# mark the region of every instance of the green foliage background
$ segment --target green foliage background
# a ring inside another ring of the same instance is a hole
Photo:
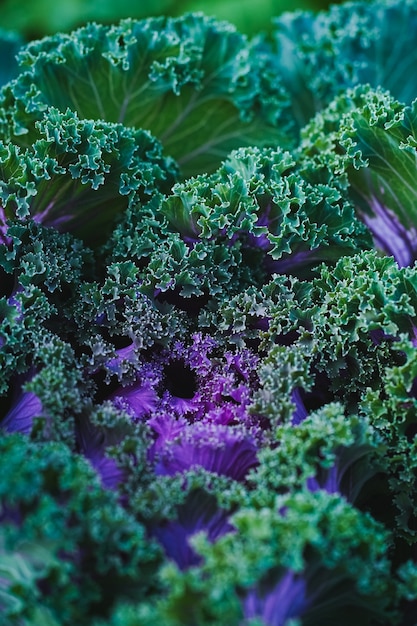
[[[202,11],[209,15],[232,22],[242,32],[249,34],[271,29],[271,18],[285,11],[293,11],[299,9],[317,10],[327,8],[331,2],[327,0],[299,0],[289,3],[285,0],[213,0],[116,0],[67,0],[60,2],[53,0],[19,0],[0,0],[1,24],[3,29],[17,30],[30,40],[60,31],[68,31],[89,21],[96,21],[110,23],[126,17],[139,18],[160,15],[177,16],[189,11]]]

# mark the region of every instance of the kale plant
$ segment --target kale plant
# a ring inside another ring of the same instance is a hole
[[[417,622],[417,61],[417,0],[352,1],[317,14],[297,11],[275,19],[272,34],[247,38],[231,25],[195,12],[174,18],[125,19],[114,25],[93,23],[23,45],[18,36],[1,33],[0,164],[0,623],[10,626],[320,626],[327,624],[371,626],[414,626]]]

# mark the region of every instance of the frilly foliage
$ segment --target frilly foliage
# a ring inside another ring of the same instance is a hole
[[[30,217],[48,226],[73,233],[94,244],[98,233],[104,238],[111,228],[116,217],[125,211],[130,204],[148,200],[158,192],[169,188],[176,176],[175,165],[169,160],[163,158],[159,144],[146,131],[129,129],[122,125],[79,119],[77,114],[67,110],[64,114],[51,107],[46,116],[35,124],[38,138],[27,148],[17,146],[12,143],[4,143],[1,147],[1,166],[0,195],[4,217],[10,219],[16,217],[24,220]]]
[[[317,15],[298,12],[277,19],[273,37],[248,40],[231,26],[196,13],[179,18],[126,19],[114,26],[93,24],[23,46],[0,97],[0,620],[9,626],[84,626],[315,626],[326,623],[412,626],[416,600],[417,343],[416,106],[413,78],[417,5],[414,0],[375,0],[369,3],[352,2]]]
[[[417,61],[413,35],[417,24],[417,6],[415,0],[372,0],[368,2],[348,2],[330,7],[329,11],[316,14],[300,11],[288,12],[274,20],[275,28],[270,46],[275,65],[280,71],[284,85],[291,98],[294,116],[300,129],[318,112],[324,108],[338,95],[359,84],[367,84],[389,90],[393,97],[406,104],[415,99],[416,83],[410,71]]]
[[[1,439],[2,480],[0,486],[2,513],[2,562],[8,564],[9,577],[3,591],[7,598],[7,604],[2,601],[2,612],[9,623],[34,624],[40,613],[53,623],[70,624],[75,619],[80,623],[87,624],[91,610],[106,613],[120,592],[139,597],[152,588],[160,553],[157,547],[148,539],[144,528],[118,504],[115,496],[101,487],[93,471],[85,461],[73,455],[65,445],[53,443],[33,444],[19,434]],[[78,585],[83,588],[82,598],[77,591]],[[137,576],[138,570],[142,571],[142,583]],[[53,586],[54,593],[47,592]],[[105,586],[106,594],[101,593]]]
[[[167,153],[178,161],[185,175],[213,169],[232,148],[243,145],[274,143],[283,138],[281,110],[286,97],[278,82],[265,67],[266,62],[232,26],[197,14],[190,14],[182,18],[155,18],[141,21],[124,20],[117,26],[88,25],[69,35],[59,34],[30,44],[19,54],[20,76],[4,90],[5,131],[19,141],[27,142],[33,136],[35,123],[49,107],[53,106],[64,112],[68,107],[77,111],[80,118],[105,121],[148,130],[162,142]]]

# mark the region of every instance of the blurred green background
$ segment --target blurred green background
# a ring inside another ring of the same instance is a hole
[[[286,11],[301,9],[318,10],[327,8],[331,2],[324,0],[296,0],[289,2],[282,0],[0,0],[1,28],[8,30],[15,30],[22,34],[27,41],[60,31],[68,31],[89,21],[95,21],[109,23],[127,17],[141,18],[150,16],[163,15],[177,16],[185,12],[200,10],[206,13],[231,22],[241,31],[250,35],[262,31],[268,31],[271,27],[271,17]]]

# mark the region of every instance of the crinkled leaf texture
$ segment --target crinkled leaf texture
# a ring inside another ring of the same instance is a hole
[[[109,260],[119,262],[129,256],[140,266],[141,290],[154,297],[187,309],[187,301],[201,309],[212,298],[224,301],[251,286],[261,288],[273,273],[310,277],[323,261],[332,264],[343,255],[349,255],[372,245],[369,232],[355,215],[352,205],[346,201],[337,185],[310,182],[290,153],[279,149],[242,148],[233,152],[220,168],[211,175],[199,175],[173,187],[172,193],[143,207],[135,207],[127,212],[109,240]]]
[[[359,86],[336,99],[328,108],[314,118],[302,133],[301,151],[307,171],[314,169],[324,178],[342,182],[346,187],[345,193],[373,234],[375,245],[395,257],[400,266],[410,265],[414,262],[417,252],[417,199],[415,186],[417,147],[416,125],[417,119],[417,100],[406,106],[393,98],[388,92],[366,86]]]
[[[231,25],[213,20],[200,14],[190,14],[180,18],[155,18],[141,21],[125,20],[116,26],[87,25],[69,35],[59,34],[28,45],[20,55],[21,73],[17,80],[10,84],[3,97],[5,132],[17,136],[20,141],[27,142],[34,132],[33,124],[50,105],[63,111],[70,107],[83,119],[98,119],[149,130],[161,141],[166,151],[180,163],[183,173],[188,174],[214,169],[230,150],[242,145],[276,143],[285,136],[281,111],[287,99],[278,81],[268,73],[264,57],[254,52],[244,36],[238,34]]]
[[[34,444],[20,434],[0,437],[1,461],[2,468],[0,486],[2,537],[0,556],[2,587],[7,603],[2,598],[2,612],[6,617],[14,617],[19,624],[26,618],[33,619],[36,604],[60,624],[87,623],[92,610],[107,613],[119,592],[125,593],[130,588],[137,599],[149,588],[159,559],[159,552],[154,543],[147,538],[144,527],[121,507],[112,493],[101,488],[96,475],[86,462],[72,453],[65,445],[56,443]],[[7,577],[3,570],[7,564]]]
[[[2,143],[0,147],[0,196],[4,218],[17,217],[24,220],[30,217],[36,221],[59,230],[72,232],[95,245],[106,237],[115,219],[131,203],[148,200],[159,191],[168,190],[175,179],[176,168],[172,160],[163,158],[160,144],[146,131],[130,129],[119,124],[79,119],[78,115],[68,109],[64,114],[50,107],[45,115],[36,125],[39,138],[26,149],[11,143]],[[5,230],[4,220],[0,228]]]
[[[305,13],[281,18],[275,43],[249,42],[230,26],[196,14],[177,19],[125,20],[116,26],[89,26],[27,45],[20,55],[19,75],[0,92],[0,389],[2,394],[0,452],[0,604],[10,622],[17,615],[21,626],[92,626],[96,617],[122,626],[280,626],[396,622],[392,610],[414,597],[416,522],[417,301],[416,268],[408,267],[416,257],[416,103],[409,103],[413,77],[402,90],[389,66],[381,74],[379,58],[390,48],[413,67],[416,50],[407,33],[401,42],[395,33],[406,23],[414,25],[415,2],[389,0],[336,8],[315,17]],[[320,108],[294,148],[294,132]],[[371,231],[378,245],[398,261],[372,250]],[[404,103],[374,85],[389,86]],[[372,83],[346,92],[359,79]],[[398,61],[399,77],[408,72]]]
[[[413,0],[372,0],[368,2],[348,2],[330,7],[329,11],[316,14],[298,11],[286,13],[275,20],[274,38],[270,49],[274,67],[281,76],[292,102],[292,111],[300,129],[304,126],[314,114],[328,105],[335,96],[356,85],[368,83],[374,87],[381,87],[390,91],[394,97],[408,104],[415,98],[417,91],[417,82],[414,77],[417,64],[417,56],[415,44],[415,31],[417,27],[417,3]]]

